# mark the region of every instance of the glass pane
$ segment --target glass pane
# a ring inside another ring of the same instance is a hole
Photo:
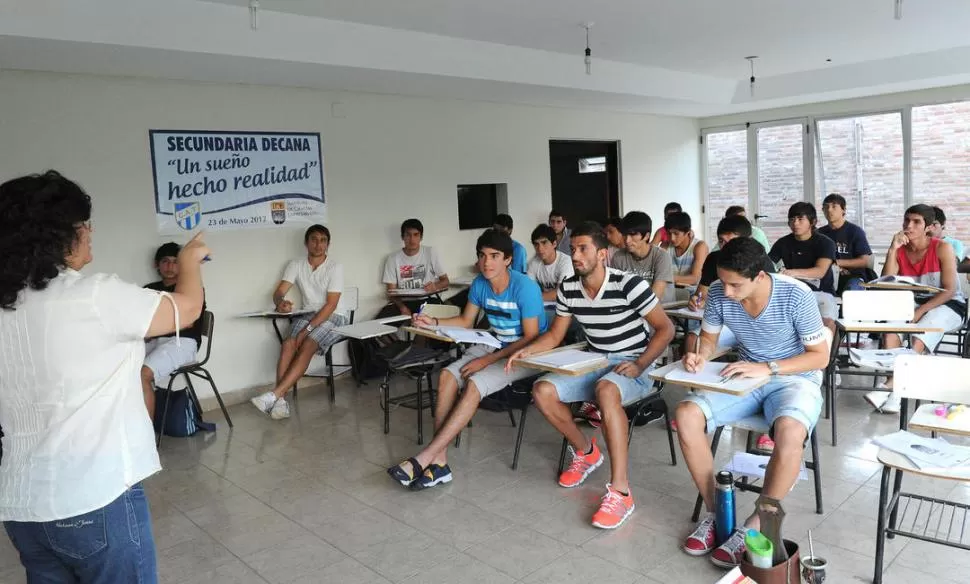
[[[912,174],[914,203],[925,203],[941,207],[947,215],[946,233],[964,242],[970,241],[970,101],[912,108]]]
[[[761,128],[757,130],[757,140],[759,199],[759,207],[757,214],[762,216],[757,223],[765,231],[771,243],[790,232],[787,223],[787,215],[789,207],[796,202],[804,200],[803,136],[804,130],[803,124],[794,124]]]
[[[819,121],[815,203],[819,213],[819,225],[826,223],[821,208],[822,199],[830,193],[838,193],[847,199],[847,219],[863,228],[872,247],[878,249],[887,249],[893,234],[899,229],[904,208],[903,194],[904,181],[902,124],[900,112],[884,114]]]
[[[705,138],[707,161],[707,197],[706,210],[708,239],[712,241],[716,238],[717,225],[724,215],[725,210],[732,205],[739,205],[747,207],[748,202],[747,133],[746,129],[708,134]]]

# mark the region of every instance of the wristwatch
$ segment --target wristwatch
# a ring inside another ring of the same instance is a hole
[[[771,375],[778,375],[780,371],[780,367],[777,361],[769,361],[768,365]]]
[[[305,328],[305,330],[309,333],[313,331],[314,329],[314,328],[311,324],[307,324],[307,325]]]

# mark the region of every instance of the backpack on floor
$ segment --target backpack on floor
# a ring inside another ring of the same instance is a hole
[[[166,436],[179,437],[190,437],[200,430],[210,432],[215,431],[217,425],[204,421],[194,399],[191,398],[186,390],[170,391],[165,388],[157,388],[155,394],[156,400],[154,426],[155,432],[159,433],[166,404],[170,401],[163,431]]]

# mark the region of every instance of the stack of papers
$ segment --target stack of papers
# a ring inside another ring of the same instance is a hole
[[[764,478],[770,457],[744,452],[738,452],[734,456],[730,463],[723,469],[731,472],[736,476],[746,476],[750,478]],[[798,476],[798,480],[807,480],[808,476],[807,470],[803,462],[801,469]]]
[[[487,331],[476,329],[470,329],[459,327],[440,326],[429,329],[439,334],[447,337],[458,343],[481,344],[501,349],[503,345],[500,341]]]
[[[601,362],[605,367],[608,361],[604,355],[597,353],[575,349],[567,349],[527,358],[526,360],[532,363],[556,368],[578,370]]]
[[[878,369],[892,369],[896,358],[900,355],[909,354],[917,354],[914,350],[907,348],[883,349],[865,349],[849,348],[849,355],[851,363],[857,366]]]
[[[949,469],[966,465],[970,460],[970,448],[952,445],[941,438],[926,438],[907,431],[900,430],[892,434],[874,438],[872,443],[904,456],[918,468],[923,470],[930,469]]]

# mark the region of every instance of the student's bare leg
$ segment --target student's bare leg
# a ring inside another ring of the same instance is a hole
[[[313,357],[317,352],[319,348],[316,342],[307,337],[296,351],[296,355],[292,358],[272,391],[277,398],[283,398],[305,373]]]
[[[714,511],[714,461],[710,446],[706,437],[707,419],[699,406],[691,402],[682,402],[677,406],[676,417],[678,429],[678,438],[687,467],[708,511]]]
[[[807,438],[807,430],[801,423],[792,418],[783,416],[777,419],[774,424],[774,434],[775,448],[770,458],[766,471],[763,491],[763,495],[780,501],[789,493],[796,482],[803,463],[804,445]],[[745,522],[745,526],[756,529],[760,528],[760,522],[755,512]]]
[[[623,408],[620,390],[615,384],[609,381],[599,381],[595,389],[597,402],[602,420],[602,427],[609,455],[611,467],[611,481],[613,488],[623,493],[629,493],[628,470],[628,427],[629,421]]]
[[[154,420],[155,403],[154,372],[148,367],[143,365],[141,369],[141,378],[144,402],[150,419]]]
[[[571,446],[578,452],[588,452],[592,445],[587,438],[575,423],[572,412],[568,404],[562,402],[554,385],[545,381],[540,381],[534,385],[532,395],[536,407],[553,427],[562,434]]]
[[[431,463],[446,464],[447,460],[447,449],[456,436],[466,427],[476,412],[481,401],[481,396],[478,389],[473,381],[468,381],[463,393],[450,413],[440,425],[436,422],[436,432],[432,442],[414,458],[425,468]]]
[[[278,361],[276,380],[277,385],[283,379],[293,359],[297,352],[296,338],[291,337],[284,340],[281,345],[280,355]]]

